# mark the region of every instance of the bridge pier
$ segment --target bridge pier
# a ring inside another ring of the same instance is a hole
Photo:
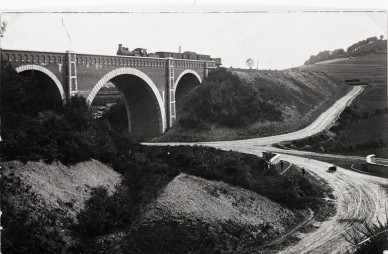
[[[76,94],[78,90],[77,77],[77,73],[76,54],[72,51],[66,51],[67,61],[67,83],[68,85],[67,90],[68,88],[67,96],[68,94],[67,98],[68,98]]]
[[[167,97],[167,110],[168,128],[171,128],[174,124],[176,120],[175,95],[174,83],[175,79],[174,72],[174,59],[170,57],[169,57],[167,61],[167,68],[168,76],[167,74],[168,79],[167,84],[167,92],[168,90]]]

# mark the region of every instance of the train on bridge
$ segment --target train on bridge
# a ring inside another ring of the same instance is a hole
[[[119,44],[119,49],[118,47],[117,55],[132,56],[148,57],[161,58],[166,58],[171,57],[175,59],[195,60],[210,61],[214,61],[217,67],[219,67],[222,65],[221,58],[213,58],[209,55],[197,54],[196,52],[186,51],[182,53],[170,52],[160,51],[153,53],[147,53],[147,49],[143,48],[137,48],[131,51],[126,47],[125,46],[124,48],[122,44]]]

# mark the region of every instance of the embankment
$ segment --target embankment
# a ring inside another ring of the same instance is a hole
[[[261,111],[266,114],[281,112],[281,116],[271,120],[271,117],[259,117],[251,116],[247,117],[251,121],[247,124],[238,124],[234,127],[228,126],[215,122],[210,119],[205,120],[201,128],[188,128],[179,123],[180,121],[178,115],[178,123],[161,137],[154,139],[158,142],[179,141],[207,141],[230,140],[269,136],[279,134],[295,131],[307,126],[315,120],[320,114],[326,110],[340,98],[346,94],[351,88],[341,81],[330,77],[322,73],[315,73],[304,71],[296,71],[288,70],[282,71],[252,70],[252,71],[236,69],[230,70],[233,75],[238,77],[239,82],[245,86],[251,87],[258,95],[254,98],[249,98],[249,104],[246,98],[231,98],[242,104],[242,108],[252,105],[259,107],[254,109],[259,113],[254,115],[260,116]],[[212,108],[203,107],[196,109],[197,104],[193,103],[190,110],[197,113],[192,119],[200,119],[201,115],[207,116],[217,110],[216,106]],[[217,96],[217,98],[203,98],[204,101],[218,101],[217,105],[227,105],[220,110],[235,112],[235,108],[222,100],[217,94],[209,91],[206,96]],[[186,101],[190,102],[190,96],[196,96],[196,91],[192,91]],[[267,104],[251,103],[251,101],[256,99]],[[233,89],[226,91],[230,94],[234,94]],[[197,89],[212,89],[205,86]],[[184,115],[186,112],[180,110],[180,115]],[[237,84],[234,89],[240,89]],[[231,99],[226,96],[225,100]],[[263,104],[265,107],[260,108]]]
[[[303,220],[309,214],[307,210],[292,211],[256,193],[240,187],[230,185],[220,181],[211,181],[198,177],[185,174],[180,174],[165,187],[157,199],[149,204],[146,211],[138,223],[132,229],[127,237],[129,239],[128,248],[143,253],[154,253],[158,252],[169,253],[206,253],[213,252],[228,253],[246,251],[268,242],[284,234],[296,224]]]

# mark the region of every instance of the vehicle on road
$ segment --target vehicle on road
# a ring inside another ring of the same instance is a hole
[[[335,173],[337,169],[336,166],[332,166],[328,168],[328,172],[333,173],[334,171]]]

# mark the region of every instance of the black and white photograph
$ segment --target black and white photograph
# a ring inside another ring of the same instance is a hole
[[[307,3],[292,4],[282,0],[266,4],[243,1],[228,4],[216,1],[212,4],[201,0],[161,3],[138,2],[132,5],[123,1],[88,1],[83,5],[74,1],[57,6],[47,1],[18,0],[0,7],[0,54],[1,58],[0,87],[0,216],[0,254],[91,253],[121,254],[138,253],[219,253],[312,254],[349,253],[388,254],[388,165],[387,6],[375,0],[333,5]]]

